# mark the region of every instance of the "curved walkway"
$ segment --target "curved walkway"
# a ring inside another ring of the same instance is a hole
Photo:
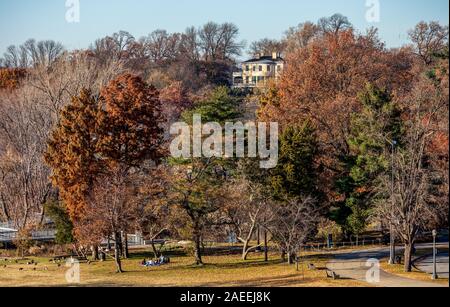
[[[449,278],[449,254],[448,252],[446,253],[442,253],[437,255],[437,273],[439,278]],[[415,267],[421,271],[430,274],[434,273],[433,272],[433,256],[431,255],[426,257],[424,257],[414,263]]]
[[[358,251],[347,253],[337,254],[334,259],[327,264],[327,268],[333,271],[342,278],[351,279],[367,282],[375,287],[444,287],[446,286],[430,282],[419,281],[401,277],[388,273],[382,270],[377,271],[376,263],[372,262],[367,262],[371,259],[379,260],[389,256],[389,248],[378,248],[376,249]],[[429,244],[425,245],[418,245],[416,249],[429,248]],[[398,254],[402,252],[402,249],[397,249]],[[367,277],[369,274],[369,280]]]

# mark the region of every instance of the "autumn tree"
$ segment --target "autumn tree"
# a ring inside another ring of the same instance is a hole
[[[361,111],[361,105],[357,98],[358,93],[369,83],[389,91],[398,90],[408,86],[412,78],[409,73],[411,67],[409,59],[397,53],[389,53],[381,42],[372,35],[357,35],[351,29],[339,31],[336,36],[328,35],[317,37],[304,48],[300,48],[287,55],[287,66],[275,90],[271,91],[271,96],[266,95],[258,113],[260,119],[267,121],[278,121],[282,130],[296,123],[309,120],[316,129],[318,149],[317,162],[321,169],[320,174],[321,186],[331,206],[335,201],[340,201],[340,197],[335,190],[336,177],[344,171],[340,162],[341,157],[349,156],[351,152],[350,147],[347,141],[351,131],[351,115]],[[397,66],[399,58],[403,61],[401,67]]]
[[[161,102],[161,111],[164,115],[167,122],[166,131],[169,131],[169,126],[180,119],[181,114],[185,111],[192,107],[192,103],[191,99],[188,94],[187,89],[183,86],[182,82],[171,82],[169,85],[160,90],[160,94],[159,98]]]
[[[286,52],[289,53],[293,52],[301,48],[307,47],[310,42],[314,39],[320,36],[320,30],[319,26],[312,22],[308,22],[300,23],[298,26],[289,28],[286,32],[284,39],[284,43],[286,47]]]
[[[16,89],[18,88],[20,84],[27,75],[27,71],[25,69],[17,68],[3,68],[5,69],[0,69],[0,91],[3,90],[11,90]]]
[[[99,155],[107,166],[107,172],[118,169],[123,176],[154,167],[164,155],[162,145],[164,140],[163,127],[164,119],[159,98],[159,94],[154,87],[147,84],[139,77],[125,74],[110,82],[101,92],[101,99],[103,106],[98,119],[100,135],[98,146]],[[124,243],[122,251],[125,259],[128,255],[128,243],[126,235],[129,228],[124,226],[121,230],[125,237],[123,241],[117,233],[113,233],[115,238],[116,248]]]
[[[129,74],[125,74],[110,82],[110,84],[102,89],[101,94],[101,99],[103,106],[98,118],[98,122],[101,136],[98,141],[98,150],[102,158],[107,164],[118,165],[123,165],[129,168],[138,167],[145,161],[157,161],[161,158],[163,153],[161,149],[163,138],[162,124],[164,120],[159,99],[159,94],[154,87],[147,84],[140,78]]]
[[[163,121],[157,91],[143,82],[140,78],[129,75],[123,75],[112,82],[102,90],[100,97],[94,97],[88,90],[83,90],[79,97],[74,97],[72,103],[63,110],[60,121],[52,134],[46,156],[47,163],[52,167],[54,184],[59,188],[62,198],[68,207],[72,219],[75,223],[76,229],[83,236],[84,219],[89,218],[85,212],[87,197],[91,196],[93,186],[99,176],[107,176],[111,170],[120,169],[122,173],[133,172],[146,165],[150,166],[158,161],[162,154],[160,146],[163,138],[161,125]]]
[[[135,174],[131,174],[124,168],[118,167],[109,170],[108,174],[97,177],[87,201],[85,210],[86,214],[83,222],[86,228],[103,237],[104,238],[113,235],[115,246],[114,258],[116,266],[116,273],[123,273],[119,244],[122,240],[121,236],[122,232],[129,231],[133,226],[138,214],[136,201],[139,187],[139,183],[136,179]]]
[[[104,163],[99,159],[98,152],[98,143],[100,139],[98,120],[100,109],[100,104],[97,98],[93,96],[89,91],[83,90],[79,96],[73,97],[71,104],[64,108],[61,114],[59,122],[53,131],[48,142],[48,148],[45,156],[45,160],[52,170],[52,183],[59,189],[61,197],[67,207],[72,220],[75,223],[84,216],[84,211],[86,203],[86,198],[89,194],[93,183],[96,177],[103,171]]]

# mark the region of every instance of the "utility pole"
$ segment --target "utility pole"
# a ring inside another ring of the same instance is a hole
[[[438,279],[437,268],[437,250],[436,245],[437,231],[435,230],[434,229],[432,233],[433,237],[433,271],[432,278],[433,280],[437,280]]]

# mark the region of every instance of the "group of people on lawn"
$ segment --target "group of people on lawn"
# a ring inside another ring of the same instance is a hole
[[[161,255],[160,258],[159,258],[155,260],[148,260],[148,262],[145,258],[141,263],[141,265],[147,267],[152,267],[164,265],[170,263],[170,258],[167,258]]]

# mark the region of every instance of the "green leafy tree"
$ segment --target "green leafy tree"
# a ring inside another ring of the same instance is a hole
[[[233,166],[233,162],[218,158],[203,158],[181,159],[170,159],[171,168],[169,168],[171,185],[170,201],[179,207],[189,219],[188,224],[194,245],[194,254],[196,265],[203,265],[201,246],[202,235],[207,224],[208,216],[214,213],[220,208],[224,198],[223,192],[221,188],[229,175]],[[193,109],[183,113],[182,118],[188,123],[192,123],[194,113],[202,116],[202,122],[217,122],[222,123],[234,120],[240,116],[240,97],[235,95],[227,87],[218,87],[211,93],[207,99],[196,104]]]
[[[241,97],[234,95],[228,87],[218,87],[212,91],[210,95],[204,100],[197,103],[192,110],[186,111],[181,117],[188,123],[192,123],[193,115],[196,114],[201,115],[203,122],[216,122],[223,123],[238,118],[241,114],[240,107]]]

